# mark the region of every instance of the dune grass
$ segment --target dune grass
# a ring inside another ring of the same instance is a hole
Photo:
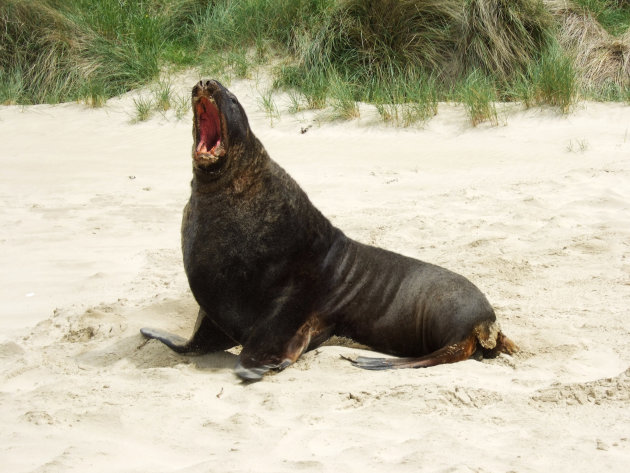
[[[144,97],[139,97],[133,99],[135,110],[135,115],[132,119],[132,122],[140,122],[148,120],[152,115],[156,108],[155,104],[150,98]]]
[[[275,100],[273,96],[273,91],[270,89],[263,91],[259,92],[258,102],[260,107],[265,113],[270,122],[270,125],[273,126],[275,120],[280,118],[280,113]]]
[[[508,93],[512,99],[523,103],[528,107],[548,105],[556,107],[563,113],[568,113],[571,107],[576,101],[579,93],[578,78],[573,59],[565,54],[557,43],[544,52],[539,60],[529,64],[527,70],[513,82]]]
[[[627,101],[630,94],[630,31],[627,27],[620,35],[616,36],[608,31],[597,19],[598,10],[592,6],[605,3],[610,7],[614,1],[570,3],[548,0],[548,6],[557,19],[559,26],[556,37],[558,43],[564,51],[569,53],[572,58],[580,93],[586,97],[599,100],[608,100]],[[625,2],[626,8],[630,19],[630,2]],[[617,5],[623,5],[620,1]]]
[[[570,107],[575,101],[577,94],[577,76],[571,59],[563,53],[559,47],[555,46],[550,49],[542,56],[540,61],[531,65],[528,71],[529,78],[532,90],[531,96],[534,104],[539,105],[546,104],[557,107],[564,113],[568,112]]]
[[[465,0],[463,13],[458,30],[457,52],[456,59],[459,70],[466,75],[475,71],[480,71],[501,81],[508,81],[524,71],[548,46],[552,37],[553,18],[542,2],[529,0]]]
[[[477,125],[484,122],[489,122],[494,125],[498,124],[498,118],[495,103],[497,99],[496,94],[496,85],[485,75],[478,70],[473,70],[461,85],[460,97],[467,110],[473,126]]]
[[[630,27],[630,1],[626,0],[574,0],[575,4],[591,12],[600,24],[611,34],[615,36],[623,35]]]
[[[20,77],[19,87],[14,96],[15,101],[26,103],[54,102],[82,99],[96,104],[101,103],[104,99],[138,86],[157,76],[160,44],[158,40],[161,27],[156,18],[142,2],[131,3],[124,15],[117,0],[104,0],[100,2],[90,2],[86,0],[70,0],[66,1],[44,0],[37,1],[5,0],[0,7],[1,41],[0,64],[12,82],[16,83]]]
[[[235,77],[251,77],[254,70],[264,67],[274,75],[274,87],[290,92],[292,111],[328,108],[331,119],[350,119],[359,116],[358,101],[375,105],[383,120],[402,126],[425,122],[436,113],[438,101],[459,101],[465,104],[473,122],[497,120],[489,103],[496,100],[518,100],[530,105],[548,104],[566,112],[579,96],[608,100],[627,100],[630,95],[630,6],[626,0],[575,0],[569,3],[552,0],[142,0],[3,0],[0,4],[0,103],[53,103],[79,100],[91,106],[100,106],[110,97],[156,82],[151,108],[163,112],[178,102],[167,82],[168,72],[190,67],[228,82]],[[183,116],[180,103],[175,112]],[[135,105],[144,111],[145,103]]]
[[[530,79],[528,72],[537,68],[552,46],[555,26],[553,17],[540,0],[345,0],[332,6],[312,40],[298,43],[295,55],[298,61],[280,68],[276,86],[287,89],[298,88],[316,107],[325,104],[325,97],[336,97],[340,88],[336,83],[351,84],[353,100],[375,104],[384,121],[405,125],[424,121],[434,114],[439,100],[456,100],[466,104],[474,124],[486,120],[497,122],[490,108],[481,113],[488,100],[511,99],[515,83]]]

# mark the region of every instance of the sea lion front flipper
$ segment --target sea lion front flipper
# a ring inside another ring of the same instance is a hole
[[[262,378],[264,374],[271,370],[281,371],[292,364],[291,360],[285,360],[279,364],[269,364],[251,368],[247,368],[242,365],[240,356],[234,369],[235,374],[240,377],[243,381],[250,382],[258,381]]]
[[[148,327],[144,327],[139,330],[143,336],[149,339],[155,339],[160,341],[176,352],[181,353],[186,353],[188,350],[188,340],[180,336],[157,329]]]
[[[263,348],[259,350],[252,348],[256,344],[245,345],[239,357],[236,365],[234,369],[235,374],[245,381],[257,381],[261,379],[264,374],[271,370],[280,371],[292,364],[301,354],[308,345],[308,341],[302,345],[293,350],[283,347],[282,344],[275,350],[271,350]],[[287,345],[291,348],[291,343],[298,335],[297,333]]]
[[[328,330],[322,326],[317,314],[312,314],[296,330],[292,327],[287,318],[279,318],[284,321],[283,327],[278,327],[270,334],[268,323],[260,324],[245,343],[235,368],[235,374],[245,381],[259,381],[264,374],[271,370],[280,371],[294,363],[313,341],[315,346],[321,343],[320,338],[327,338]]]
[[[193,334],[191,338],[187,340],[180,336],[163,331],[159,329],[149,328],[142,328],[140,331],[146,338],[159,340],[174,351],[178,353],[197,355],[211,352],[225,350],[239,344],[220,329],[216,325],[203,309],[200,308]]]

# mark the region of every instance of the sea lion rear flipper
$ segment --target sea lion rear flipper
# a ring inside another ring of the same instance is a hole
[[[406,368],[420,368],[434,366],[447,363],[452,363],[468,359],[475,351],[477,347],[477,339],[474,333],[463,341],[445,346],[427,355],[421,357],[401,358],[381,358],[359,357],[355,360],[349,360],[355,366],[363,369],[372,370],[380,370]]]
[[[483,352],[483,356],[486,358],[492,358],[497,356],[502,353],[510,355],[513,355],[519,351],[519,347],[510,339],[506,336],[499,330],[497,337],[495,347],[491,349],[482,348]]]

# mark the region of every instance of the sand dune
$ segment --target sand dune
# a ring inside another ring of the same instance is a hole
[[[0,302],[0,462],[6,472],[244,472],[325,471],[372,472],[627,471],[630,455],[630,106],[582,102],[567,118],[548,110],[504,106],[500,113],[500,126],[471,128],[461,107],[442,103],[439,114],[422,129],[398,129],[379,124],[366,106],[358,121],[319,124],[315,113],[285,114],[272,125],[259,108],[255,82],[242,81],[230,87],[247,109],[252,127],[273,158],[288,170],[327,217],[353,238],[445,266],[468,277],[488,295],[507,334],[523,348],[519,355],[417,370],[369,372],[355,369],[339,355],[355,356],[363,351],[345,342],[325,346],[304,355],[292,368],[245,386],[231,373],[236,357],[232,352],[185,358],[141,337],[137,329],[146,324],[189,335],[197,312],[180,262],[179,225],[190,184],[190,115],[179,122],[169,113],[139,124],[130,125],[131,96],[111,100],[100,110],[79,105],[0,107]],[[183,78],[181,87],[192,85],[194,78]]]

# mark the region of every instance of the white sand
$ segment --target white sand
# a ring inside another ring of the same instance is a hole
[[[190,189],[190,115],[181,121],[158,116],[143,124],[129,125],[130,97],[111,100],[105,108],[92,110],[78,104],[0,108],[0,470],[4,472],[418,472],[559,472],[628,471],[630,452],[630,106],[582,103],[566,118],[548,110],[505,109],[501,126],[470,128],[462,108],[446,104],[424,130],[378,126],[368,113],[350,123],[315,124],[302,135],[313,114],[284,115],[272,128],[258,105],[255,83],[242,81],[231,86],[248,111],[252,127],[271,155],[291,173],[325,214],[351,237],[448,267],[472,279],[494,304],[505,332],[523,348],[517,356],[416,370],[369,372],[356,369],[338,355],[356,356],[361,350],[347,346],[326,346],[304,355],[293,367],[253,385],[242,385],[231,371],[236,356],[227,352],[198,357],[178,357],[154,340],[145,344],[137,329],[148,324],[189,336],[196,313],[180,260],[179,222]]]

